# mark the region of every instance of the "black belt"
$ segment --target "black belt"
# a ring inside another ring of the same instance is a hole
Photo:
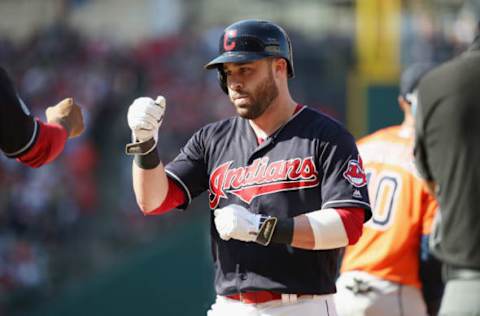
[[[472,269],[461,268],[453,267],[448,265],[444,265],[443,273],[444,275],[445,280],[449,281],[450,280],[473,280],[480,279],[480,270]]]

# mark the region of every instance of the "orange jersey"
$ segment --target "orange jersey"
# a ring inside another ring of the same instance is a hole
[[[376,132],[360,140],[358,145],[369,182],[369,193],[373,214],[372,219],[365,224],[362,236],[356,244],[346,248],[341,268],[342,272],[355,270],[364,271],[380,278],[387,280],[417,287],[421,286],[418,273],[419,267],[420,240],[422,235],[429,234],[437,205],[436,201],[428,192],[426,187],[415,169],[413,154],[413,131],[397,126],[393,126]]]

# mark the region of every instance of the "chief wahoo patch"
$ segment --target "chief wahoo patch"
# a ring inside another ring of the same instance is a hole
[[[343,175],[353,186],[358,187],[362,187],[366,185],[367,183],[367,178],[365,172],[363,168],[363,164],[360,156],[358,156],[358,160],[351,159],[348,163],[347,169],[343,174]]]

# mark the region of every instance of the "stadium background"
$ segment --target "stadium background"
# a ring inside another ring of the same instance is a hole
[[[290,82],[294,98],[323,111],[344,122],[357,138],[381,127],[401,122],[401,114],[396,104],[400,71],[410,63],[419,61],[442,62],[460,53],[472,39],[480,11],[479,1],[455,0],[404,1],[398,0],[332,0],[328,1],[248,0],[137,0],[0,0],[0,62],[13,76],[22,96],[36,114],[43,118],[43,109],[64,97],[72,95],[83,107],[88,129],[83,136],[70,142],[58,162],[38,170],[31,170],[0,156],[0,315],[204,315],[213,299],[212,272],[208,235],[208,209],[205,195],[198,199],[187,212],[173,212],[161,217],[144,217],[137,209],[131,187],[130,158],[124,155],[124,145],[130,138],[126,120],[127,107],[136,96],[162,94],[167,97],[168,109],[159,144],[164,161],[171,159],[193,131],[208,122],[234,114],[232,107],[218,86],[214,73],[203,71],[202,65],[215,54],[219,35],[224,26],[243,18],[270,19],[284,26],[292,38],[297,77]]]

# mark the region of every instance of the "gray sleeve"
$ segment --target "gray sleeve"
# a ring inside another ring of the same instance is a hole
[[[415,141],[414,148],[415,164],[421,176],[426,180],[431,181],[433,180],[428,163],[427,150],[425,142],[424,123],[425,116],[420,97],[420,92],[419,94],[418,104],[414,114],[415,128]]]

